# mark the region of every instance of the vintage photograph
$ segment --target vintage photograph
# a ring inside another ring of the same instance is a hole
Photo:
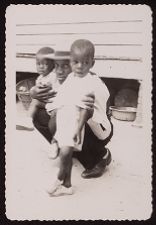
[[[6,128],[5,132],[6,142],[5,146],[6,160],[6,179],[5,183],[6,211],[7,218],[11,220],[131,220],[146,220],[150,218],[152,213],[152,152],[151,148],[152,142],[151,132],[152,126],[152,66],[151,62],[152,54],[152,12],[149,6],[145,5],[54,5],[30,5],[19,4],[8,6],[6,10],[6,37],[5,50],[6,56],[5,60],[6,74]]]

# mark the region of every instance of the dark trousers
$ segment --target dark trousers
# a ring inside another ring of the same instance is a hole
[[[99,140],[94,134],[87,123],[86,122],[85,128],[84,143],[83,141],[82,151],[80,152],[74,152],[74,157],[77,158],[84,167],[86,169],[92,169],[102,158],[106,153],[107,151],[105,147],[110,140],[113,134],[113,127],[111,122],[110,121],[112,129],[110,135],[104,140]],[[40,109],[35,115],[33,122],[34,122],[34,125],[38,130],[47,140],[47,141],[51,142],[52,139],[52,135],[49,130],[48,125],[50,118],[50,116],[46,113],[45,109]]]

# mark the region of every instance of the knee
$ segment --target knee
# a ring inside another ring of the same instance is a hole
[[[60,158],[65,159],[65,160],[71,158],[73,153],[73,148],[71,147],[62,147],[60,150]]]

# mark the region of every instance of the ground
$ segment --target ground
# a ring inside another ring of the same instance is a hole
[[[114,126],[114,134],[112,139],[108,146],[112,154],[112,162],[101,177],[92,179],[83,179],[80,174],[84,169],[77,160],[74,160],[74,165],[72,175],[72,179],[74,190],[74,194],[70,196],[54,197],[49,197],[46,190],[54,178],[57,170],[57,162],[49,159],[48,158],[46,149],[50,146],[37,130],[31,131],[15,130],[14,140],[10,141],[10,145],[6,150],[6,214],[9,219],[18,220],[80,220],[78,219],[87,220],[119,220],[146,219],[150,217],[152,211],[151,206],[151,152],[144,127],[140,128],[132,125],[134,122],[123,122],[112,118],[112,122]],[[26,116],[21,114],[17,116]]]

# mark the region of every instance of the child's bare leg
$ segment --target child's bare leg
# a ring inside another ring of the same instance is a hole
[[[39,100],[33,99],[29,107],[28,114],[29,115],[25,118],[21,120],[19,119],[20,120],[16,122],[16,128],[19,129],[30,130],[34,130],[33,118],[35,117],[37,110],[38,112],[38,107],[40,107],[42,105],[43,108],[43,104],[46,105],[44,103],[37,101]]]
[[[72,158],[71,161],[68,166],[68,168],[66,172],[65,178],[62,185],[68,188],[72,186],[71,181],[72,166],[73,165]]]
[[[33,118],[34,117],[37,110],[38,100],[34,99],[33,99],[29,107],[29,109],[28,113],[31,118]]]
[[[54,111],[50,112],[50,119],[48,125],[48,127],[51,133],[53,139],[53,137],[56,131],[56,116],[57,110],[52,110]]]
[[[59,153],[59,146],[57,141],[54,137],[51,142],[51,146],[48,150],[48,158],[51,159],[56,159],[58,157]]]
[[[69,183],[66,185],[70,185],[71,187],[71,180],[70,182],[71,176],[72,161],[72,157],[74,148],[72,147],[62,147],[60,150],[60,156],[59,154],[60,160],[60,167],[58,175],[58,179],[64,182],[66,178]],[[66,177],[67,174],[67,179]]]
[[[50,131],[52,137],[51,146],[51,147],[48,152],[48,156],[51,160],[52,159],[58,158],[57,157],[59,153],[59,148],[58,143],[54,136],[56,131],[56,116],[57,110],[52,110],[50,113],[50,119],[48,125],[48,127]]]
[[[74,192],[73,188],[71,184],[71,178],[72,164],[72,160],[71,160],[68,166],[68,169],[66,170],[66,174],[63,182],[56,191],[54,195],[57,196],[68,195],[72,195]]]
[[[61,186],[64,182],[66,178],[67,173],[68,174],[67,178],[68,184],[65,184],[70,187],[71,187],[71,173],[72,161],[73,147],[62,147],[60,150],[59,159],[60,157],[60,165],[59,170],[56,181],[54,183],[50,188],[51,189],[47,190],[50,195],[53,195]]]
[[[45,108],[45,103],[43,102],[38,101],[40,100],[34,99],[33,99],[30,105],[29,112],[29,116],[33,119],[34,118],[36,113],[38,110],[38,108]]]

